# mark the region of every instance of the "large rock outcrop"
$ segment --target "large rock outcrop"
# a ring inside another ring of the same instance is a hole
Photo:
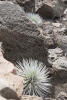
[[[9,60],[15,62],[18,60],[20,60],[22,58],[27,58],[38,59],[38,60],[43,62],[47,65],[48,65],[47,58],[47,52],[45,44],[45,41],[44,43],[45,38],[44,38],[44,41],[40,36],[39,37],[40,33],[37,29],[36,25],[31,23],[27,18],[24,12],[21,7],[17,5],[12,3],[13,2],[4,1],[0,1],[0,41],[4,42],[3,43],[3,49],[5,53],[4,54],[5,57]]]

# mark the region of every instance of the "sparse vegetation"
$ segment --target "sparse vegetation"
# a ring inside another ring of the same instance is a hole
[[[50,78],[48,78],[49,71],[47,71],[49,70],[45,68],[47,67],[42,64],[44,63],[39,62],[36,60],[28,59],[30,60],[24,60],[23,58],[23,63],[19,62],[18,63],[17,68],[18,66],[18,74],[24,78],[24,94],[25,94],[29,95],[27,94],[32,95],[36,95],[41,97],[47,93],[45,92],[49,93],[50,91],[51,84],[50,83]]]
[[[37,14],[32,13],[28,13],[26,14],[29,20],[33,23],[38,25],[43,23],[43,19]]]

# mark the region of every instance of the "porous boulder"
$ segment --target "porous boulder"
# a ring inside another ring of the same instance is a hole
[[[36,25],[30,22],[29,19],[28,20],[22,8],[16,4],[11,3],[13,2],[4,1],[0,1],[0,40],[1,42],[2,40],[3,44],[2,46],[5,53],[4,52],[4,57],[6,57],[6,59],[11,60],[9,61],[16,62],[18,60],[20,60],[22,58],[27,58],[38,59],[38,60],[43,62],[47,65],[48,65],[47,56],[47,52],[44,40],[40,36],[39,37],[40,33],[37,29]]]
[[[66,7],[67,6],[63,0],[40,0],[42,1],[36,0],[35,3],[36,1],[35,6],[36,12],[40,14],[43,18],[49,18],[50,20],[50,18],[54,19],[56,17],[61,17],[62,16],[64,11]]]
[[[57,97],[57,100],[63,100],[61,99],[66,100],[67,98],[67,93],[66,93],[62,91],[62,92],[59,93]]]

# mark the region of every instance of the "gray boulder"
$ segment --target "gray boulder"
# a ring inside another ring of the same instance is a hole
[[[4,57],[9,60],[13,62],[17,62],[15,61],[20,60],[23,58],[27,58],[38,59],[40,61],[44,62],[47,66],[49,65],[47,59],[47,55],[48,55],[46,47],[44,41],[41,37],[39,37],[40,32],[37,29],[36,25],[31,23],[27,18],[24,12],[21,8],[21,7],[17,5],[12,3],[13,2],[1,1],[0,2],[0,41],[4,42],[3,43],[3,45],[2,46],[5,53],[4,52]]]
[[[40,14],[43,18],[49,18],[50,20],[50,18],[54,19],[55,17],[59,17],[63,16],[63,13],[66,7],[67,7],[66,3],[62,0],[40,0],[42,1],[36,0],[35,6],[36,10],[36,12]]]

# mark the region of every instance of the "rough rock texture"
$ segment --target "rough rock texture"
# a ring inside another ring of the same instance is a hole
[[[67,35],[62,36],[64,35],[57,35],[56,38],[58,46],[61,47],[64,51],[65,55],[67,55]]]
[[[35,2],[36,6],[35,5],[36,9],[36,12],[40,14],[43,18],[47,18],[52,19],[50,18],[58,17],[62,16],[65,9],[67,5],[61,0],[45,0],[39,1],[41,0],[36,0],[36,4]]]
[[[54,94],[55,92],[54,97],[55,98],[56,98],[58,94],[62,91],[66,93],[67,93],[67,71],[63,71],[65,70],[61,71],[63,70],[58,71],[57,69],[57,73],[55,70],[53,77],[54,85],[55,89]],[[59,96],[63,99],[59,99],[62,100],[67,100],[62,98],[64,97],[61,96]],[[57,100],[58,100],[58,99],[57,98]]]
[[[61,96],[57,98],[58,94],[62,91],[66,93],[67,93],[67,59],[64,55],[63,50],[60,48],[53,48],[55,49],[50,49],[48,50],[49,54],[48,58],[50,63],[52,64],[52,68],[51,72],[53,77],[53,83],[55,88],[54,92],[55,94],[54,95],[56,99],[57,100],[67,100],[63,98],[65,98],[65,97],[61,95],[59,95]],[[50,100],[50,99],[49,98],[49,100]]]
[[[53,61],[54,63],[58,58],[63,56],[63,50],[62,49],[57,47],[58,48],[53,49],[49,49],[48,52],[49,53],[48,58],[49,62],[53,65]],[[56,67],[55,65],[54,67]],[[57,66],[57,68],[58,68],[58,67]]]
[[[47,48],[55,48],[57,46],[55,41],[54,33],[56,33],[56,32],[54,32],[54,28],[56,30],[56,28],[52,25],[52,22],[49,22],[49,21],[44,21],[44,24],[39,27],[41,28],[41,32],[40,32],[41,34],[40,34],[42,37],[45,37],[44,43],[45,42],[46,45],[47,47]],[[45,40],[46,40],[46,41]]]
[[[62,82],[64,83],[61,82],[55,86],[55,99],[57,97],[59,93],[63,91],[63,92],[67,93],[67,82],[66,84],[67,81],[67,80],[65,81]],[[61,95],[60,98],[62,98],[62,99],[59,100],[67,100],[67,99],[64,99],[63,98],[63,95]],[[67,98],[67,96],[64,97],[65,98],[66,97]],[[61,78],[61,80],[62,80],[62,79]],[[61,83],[62,83],[62,84],[61,85]]]
[[[66,93],[62,91],[62,92],[59,93],[57,97],[57,100],[63,100],[61,99],[66,100],[67,100],[67,93]]]
[[[66,44],[66,33],[67,33],[67,25],[66,25],[66,22],[62,23],[61,22],[57,21],[56,22],[52,22],[52,21],[44,21],[44,23],[40,27],[41,28],[40,30],[42,31],[40,32],[41,34],[40,34],[42,37],[45,37],[46,41],[44,39],[45,43],[47,45],[48,48],[53,49],[53,48],[56,48],[58,46],[58,47],[61,47],[63,49],[63,47],[65,47],[66,45],[65,44]],[[65,40],[64,40],[64,37],[65,37]],[[64,46],[61,45],[64,45]],[[65,17],[64,17],[65,18]],[[64,42],[65,41],[65,42]]]
[[[36,25],[35,25],[30,22],[29,21],[25,16],[25,14],[23,10],[18,5],[14,4],[11,2],[6,2],[2,1],[1,3],[0,1],[0,23],[1,21],[0,26],[0,40],[3,41],[3,46],[5,54],[4,56],[9,60],[14,61],[16,61],[24,57],[25,58],[29,58],[38,59],[39,61],[46,62],[44,63],[48,65],[47,58],[47,51],[45,45],[45,43],[43,39],[39,37],[40,32],[37,29]]]
[[[57,69],[59,72],[59,70],[63,70],[67,71],[67,58],[65,57],[59,57],[56,61],[55,59],[55,63],[54,61],[52,67]]]

